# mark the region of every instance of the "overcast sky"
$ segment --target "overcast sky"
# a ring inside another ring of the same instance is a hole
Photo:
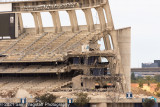
[[[110,5],[114,22],[116,28],[119,28],[127,26],[131,26],[132,28],[132,51],[132,55],[131,59],[132,59],[131,63],[132,67],[141,67],[141,63],[144,62],[153,62],[153,60],[158,59],[160,60],[160,0],[110,0]]]
[[[131,48],[132,46],[131,65],[133,67],[141,67],[141,63],[144,62],[153,62],[153,60],[160,60],[160,0],[109,0],[113,19],[116,30],[117,29],[131,26],[132,30],[132,43]],[[43,23],[44,27],[47,26],[53,26],[50,14],[46,13],[43,13],[42,16]],[[34,22],[31,20],[33,19],[31,15],[27,14],[23,14],[23,20],[25,20],[24,26],[34,26]],[[69,18],[65,12],[60,12],[60,16],[62,23],[63,27],[65,25],[70,25]],[[81,25],[86,24],[86,23],[84,15],[82,11],[76,11],[78,19],[78,23]],[[92,9],[94,21],[94,23],[99,23],[98,17],[97,14],[94,9]]]

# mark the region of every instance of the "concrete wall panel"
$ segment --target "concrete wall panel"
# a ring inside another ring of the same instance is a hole
[[[118,41],[119,47],[121,58],[123,69],[124,72],[123,73],[125,77],[126,83],[126,89],[127,87],[126,91],[130,92],[131,90],[130,85],[131,79],[130,75],[131,76],[130,66],[131,60],[130,61],[131,53],[131,28],[124,28],[126,29],[122,29],[118,30]]]

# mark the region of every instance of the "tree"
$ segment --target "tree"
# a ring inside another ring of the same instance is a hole
[[[155,100],[153,99],[149,99],[148,98],[144,99],[144,102],[142,103],[143,107],[153,107],[155,103]]]
[[[156,88],[155,91],[159,91],[160,87],[160,83],[158,83]]]
[[[157,91],[156,96],[160,97],[160,93],[158,92]]]
[[[143,88],[143,81],[139,81],[139,87],[142,88]]]
[[[136,80],[136,78],[134,72],[131,74],[131,80]]]
[[[46,106],[46,103],[49,103],[50,104],[55,102],[57,97],[51,94],[47,93],[43,95],[35,98],[37,100],[38,99],[42,104],[43,102],[43,106]]]
[[[150,86],[150,83],[152,78],[150,76],[146,76],[146,78],[148,86]]]
[[[153,78],[158,82],[160,82],[160,75],[157,75]]]
[[[80,92],[82,93],[78,93],[77,96],[76,100],[74,101],[75,105],[79,106],[77,107],[82,107],[88,103],[89,103],[90,99],[89,97],[88,99],[88,94],[86,93]]]

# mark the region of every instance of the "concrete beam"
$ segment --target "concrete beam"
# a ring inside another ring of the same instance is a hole
[[[102,7],[98,7],[96,8],[95,8],[98,14],[101,27],[101,29],[102,31],[106,29],[106,23],[104,14],[103,9]]]
[[[53,23],[55,30],[54,32],[56,33],[57,32],[61,32],[62,30],[60,20],[58,11],[53,11],[55,12],[51,11],[50,13],[52,17]]]
[[[111,12],[108,0],[106,0],[106,3],[103,7],[105,11],[107,20],[107,28],[111,30],[114,29],[113,19],[112,18]]]
[[[90,31],[94,30],[94,26],[92,13],[90,8],[88,9],[83,9],[83,11],[85,14],[87,24],[88,28],[88,31]]]
[[[79,30],[78,23],[76,15],[75,10],[69,10],[67,11],[69,15],[72,28],[73,33],[74,32]]]

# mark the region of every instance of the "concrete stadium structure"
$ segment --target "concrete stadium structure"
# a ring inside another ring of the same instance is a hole
[[[45,92],[59,91],[59,93],[69,93],[66,91],[70,90],[74,91],[79,90],[89,91],[97,90],[101,92],[101,90],[108,92],[110,90],[114,93],[119,93],[124,94],[127,92],[131,92],[130,81],[130,59],[131,51],[130,53],[131,43],[131,28],[115,29],[108,0],[35,0],[17,1],[19,0],[11,1],[4,1],[4,0],[0,2],[0,6],[5,5],[12,6],[1,10],[0,14],[11,14],[15,14],[14,20],[15,26],[15,30],[14,35],[16,39],[2,39],[0,42],[0,63],[1,85],[0,90],[6,90],[10,87],[9,92],[15,92],[19,89],[23,89],[27,90],[30,94],[36,96],[35,92],[36,93],[40,92],[47,93]],[[35,28],[24,28],[23,23],[22,17],[21,13],[31,13],[33,17],[35,25]],[[43,27],[41,15],[41,12],[49,12],[52,18],[54,27]],[[66,11],[69,15],[71,26],[61,26],[61,23],[59,15],[59,11]],[[78,25],[76,10],[82,10],[84,13],[86,19],[87,25]],[[107,105],[107,101],[103,100],[98,102],[94,102],[93,98],[91,101],[91,106],[104,107],[112,106],[109,101]],[[98,14],[100,24],[94,24],[91,9],[93,8],[96,10]],[[96,42],[102,38],[104,39],[105,50],[101,51],[98,42]],[[130,101],[126,104],[120,106],[127,107],[133,106],[132,101]],[[10,16],[10,24],[13,19],[11,15]],[[108,83],[113,85],[110,87],[106,85]],[[103,62],[102,59],[107,59],[107,62]]]

